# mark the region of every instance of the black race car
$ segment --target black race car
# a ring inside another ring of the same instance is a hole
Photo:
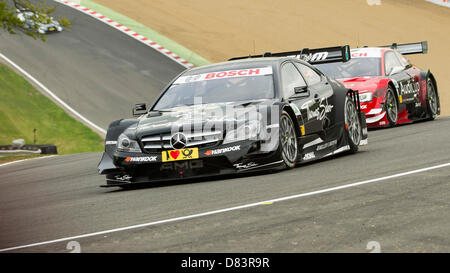
[[[234,58],[226,62],[186,70],[172,81],[147,111],[145,104],[137,104],[133,110],[134,118],[113,121],[108,128],[104,153],[98,168],[99,173],[106,175],[107,186],[127,187],[141,183],[274,169],[292,168],[298,163],[307,162],[345,151],[356,152],[359,145],[367,144],[367,129],[364,115],[359,108],[359,97],[357,92],[346,88],[340,83],[327,77],[310,64],[348,61],[350,57],[349,46],[276,53]]]

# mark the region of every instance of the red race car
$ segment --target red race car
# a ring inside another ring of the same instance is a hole
[[[375,47],[365,47],[351,50],[351,60],[344,63],[339,62],[333,63],[319,64],[315,66],[329,77],[339,80],[348,88],[359,91],[359,95],[361,110],[366,114],[366,120],[368,128],[379,127],[391,127],[396,125],[425,119],[432,120],[440,113],[440,103],[436,80],[432,73],[428,70],[422,70],[413,65],[404,55],[413,54],[427,54],[429,44],[425,41],[420,43],[402,44],[393,44],[389,46]]]

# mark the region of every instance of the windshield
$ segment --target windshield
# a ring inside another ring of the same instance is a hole
[[[338,79],[359,77],[370,76],[377,76],[381,75],[381,58],[372,57],[368,58],[353,58],[344,63],[340,62],[314,65],[326,75],[331,78]]]
[[[274,88],[271,67],[256,68],[233,70],[192,75],[179,77],[169,88],[158,101],[154,108],[156,110],[168,109],[179,106],[215,103],[233,102],[274,98]]]

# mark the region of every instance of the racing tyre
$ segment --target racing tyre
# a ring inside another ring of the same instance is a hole
[[[390,128],[396,125],[398,117],[398,105],[396,97],[394,92],[391,86],[388,86],[388,89],[386,95],[386,99],[385,104],[386,114],[389,124]]]
[[[362,138],[362,133],[360,120],[358,111],[354,103],[348,95],[345,100],[344,112],[345,120],[345,133],[347,140],[347,142],[350,148],[350,153],[354,153],[358,151],[359,144]]]
[[[290,116],[287,112],[283,110],[281,114],[280,121],[279,132],[280,138],[280,142],[281,158],[288,169],[289,168],[293,168],[296,163],[298,155],[298,143],[297,136],[294,124]]]
[[[437,104],[437,96],[435,88],[433,83],[429,77],[427,80],[427,97],[426,95],[427,108],[428,116],[429,116],[428,120],[434,120],[436,116],[437,112],[438,105]]]

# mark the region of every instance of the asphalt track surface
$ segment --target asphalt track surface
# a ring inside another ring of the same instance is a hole
[[[11,164],[0,168],[0,249],[24,245],[190,215],[339,186],[438,165],[450,162],[450,118],[446,117],[431,121],[369,132],[369,144],[354,155],[342,155],[297,167],[291,170],[250,176],[221,178],[155,185],[140,189],[126,190],[97,187],[104,183],[104,178],[96,173],[95,167],[101,157],[99,153],[55,157]],[[368,241],[375,241],[380,244],[382,252],[450,252],[450,202],[448,198],[450,191],[450,166],[330,192],[191,219],[78,239],[82,252],[365,252]],[[67,252],[67,241],[13,250],[13,252]]]
[[[60,156],[20,162],[0,167],[0,250],[8,248],[212,211],[281,197],[310,192],[434,166],[450,162],[450,118],[444,117],[436,120],[369,132],[369,145],[364,147],[356,155],[342,155],[298,167],[292,170],[260,175],[197,180],[180,183],[159,184],[136,190],[105,189],[98,187],[106,182],[95,170],[102,154],[96,153]],[[190,219],[77,239],[83,252],[369,252],[366,248],[368,241],[379,242],[382,252],[450,252],[450,200],[450,166],[427,171],[330,192]],[[184,68],[115,30],[71,9],[61,7],[57,10],[75,23],[73,29],[50,37],[46,44],[24,37],[1,35],[0,40],[0,51],[28,71],[74,108],[99,125],[104,127],[114,118],[129,115],[130,105],[156,95],[169,79]],[[67,241],[17,249],[11,252],[67,252]]]
[[[67,17],[72,23],[73,27],[60,33],[49,35],[46,43],[24,35],[9,35],[5,31],[0,32],[0,52],[17,64],[52,91],[61,99],[96,125],[106,129],[111,121],[119,118],[130,117],[132,108],[137,103],[144,102],[151,104],[167,83],[185,68],[162,54],[99,21],[76,10],[52,1],[47,1],[57,7],[55,15]]]

